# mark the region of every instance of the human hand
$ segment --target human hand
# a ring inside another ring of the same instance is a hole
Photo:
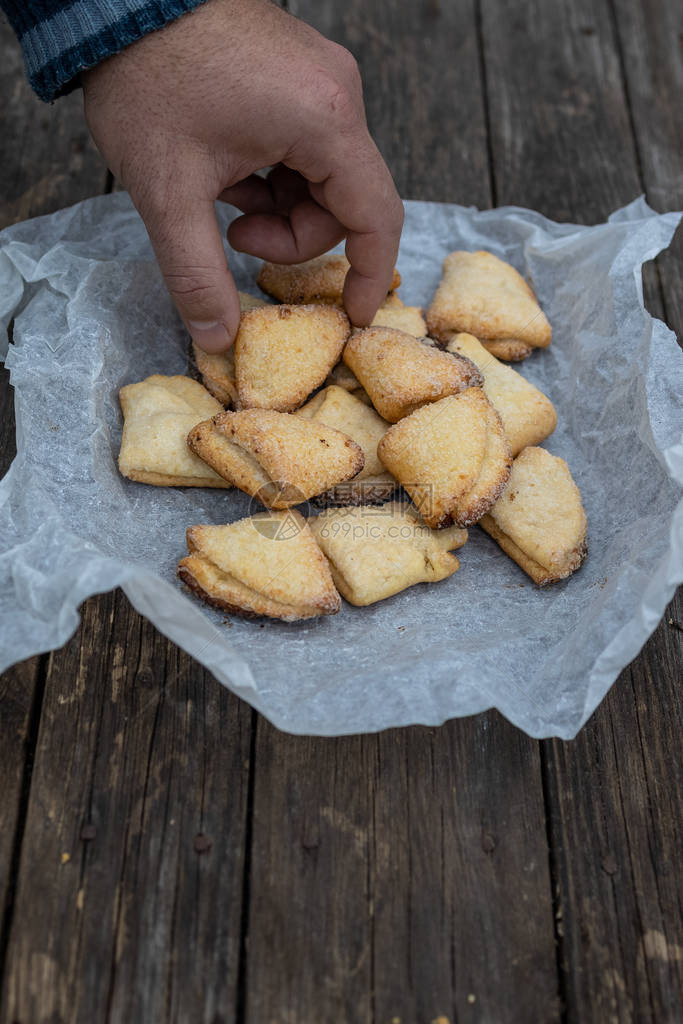
[[[169,291],[195,343],[208,351],[222,351],[233,341],[239,322],[239,300],[226,260],[214,209],[215,199],[227,200],[245,213],[228,228],[228,240],[234,248],[274,262],[295,263],[322,254],[346,236],[346,253],[351,265],[344,288],[344,303],[351,320],[359,326],[368,324],[389,288],[403,221],[403,208],[389,172],[367,130],[359,71],[351,54],[266,0],[210,0],[193,12],[148,35],[83,75],[86,117],[93,137],[114,175],[126,186],[144,221]],[[254,173],[264,167],[274,167],[265,180]]]

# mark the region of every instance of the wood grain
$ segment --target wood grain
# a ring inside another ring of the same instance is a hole
[[[497,204],[526,205],[552,218],[587,223],[603,220],[612,210],[636,197],[640,191],[636,154],[607,0],[575,0],[570,4],[528,0],[481,0],[482,34]]]
[[[41,657],[34,657],[11,668],[0,676],[0,777],[2,781],[2,798],[0,802],[0,971],[4,961],[14,909],[15,891],[19,862],[19,855],[23,833],[34,757],[38,718],[42,699]]]
[[[30,1023],[46,1021],[228,1021],[234,1019],[237,994],[252,712],[133,612],[119,593],[87,601],[79,633],[60,651],[50,656],[20,864],[0,1019]]]
[[[412,728],[368,736],[330,740],[287,737],[260,720],[257,733],[248,938],[246,1020],[306,1023],[325,1021],[431,1021],[439,1018],[502,1021],[559,1019],[554,939],[542,797],[537,745],[494,714],[433,729]]]
[[[427,0],[410,4],[395,0],[379,3],[339,2],[331,0],[289,0],[288,9],[328,37],[348,48],[358,61],[362,76],[369,128],[393,174],[399,192],[403,198],[455,202],[487,208],[491,203],[485,115],[481,83],[482,72],[477,45],[474,0],[458,0],[458,4]]]
[[[543,743],[551,816],[551,836],[556,859],[564,998],[569,1019],[667,1022],[672,1024],[679,1019],[683,984],[683,930],[681,917],[683,844],[679,825],[683,800],[683,774],[679,753],[683,716],[679,690],[683,608],[680,599],[669,607],[661,625],[636,661],[619,679],[603,704],[572,744]]]

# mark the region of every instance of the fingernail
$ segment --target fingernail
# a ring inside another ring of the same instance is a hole
[[[194,343],[207,352],[219,352],[225,350],[231,341],[226,327],[220,321],[187,321],[187,326]]]

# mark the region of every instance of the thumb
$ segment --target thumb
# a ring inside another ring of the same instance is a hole
[[[215,214],[213,201],[184,196],[165,209],[141,210],[163,277],[173,300],[194,342],[207,352],[219,352],[228,348],[233,341],[239,325],[240,309],[238,293],[228,266]]]

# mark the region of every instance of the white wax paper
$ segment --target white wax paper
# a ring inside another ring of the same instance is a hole
[[[143,226],[126,195],[115,193],[8,229],[0,234],[0,322],[16,317],[7,363],[15,390],[18,456],[0,487],[0,668],[63,644],[78,627],[78,606],[88,595],[121,586],[134,606],[162,631],[283,730],[324,735],[364,732],[413,723],[434,724],[494,707],[533,737],[573,737],[652,632],[683,573],[682,433],[683,357],[671,332],[643,309],[640,267],[668,245],[680,215],[657,215],[639,198],[600,226],[555,224],[536,213],[513,207],[484,212],[448,205],[408,202],[399,264],[404,302],[427,305],[440,278],[442,257],[451,250],[485,248],[510,261],[532,281],[553,328],[553,343],[518,368],[552,398],[560,424],[545,446],[567,460],[583,496],[589,523],[589,556],[580,571],[564,582],[539,590],[487,535],[472,527],[457,574],[440,584],[417,586],[367,609],[345,605],[339,615],[297,624],[245,621],[212,611],[185,592],[174,575],[188,524],[230,522],[247,513],[248,499],[238,492],[151,487],[121,478],[116,465],[122,422],[118,399],[119,387],[154,373],[177,374],[188,370],[188,341],[159,275]],[[230,261],[240,288],[256,293],[257,260],[231,253]],[[222,206],[218,214],[224,227],[235,211]]]

